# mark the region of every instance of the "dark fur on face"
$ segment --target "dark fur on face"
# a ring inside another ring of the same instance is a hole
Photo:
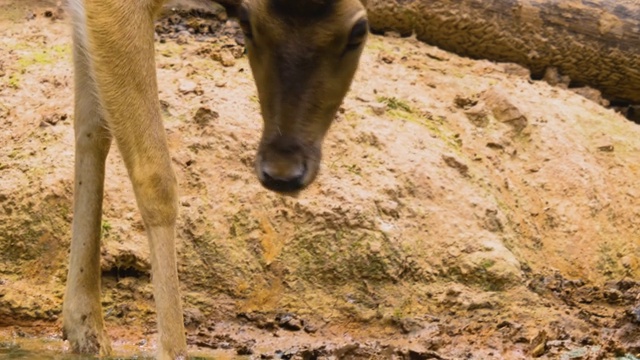
[[[273,12],[280,17],[292,19],[319,20],[325,18],[331,14],[336,2],[335,0],[270,0],[270,7]]]

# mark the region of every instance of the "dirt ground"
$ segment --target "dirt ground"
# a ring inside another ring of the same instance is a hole
[[[158,22],[156,51],[160,97],[181,194],[178,239],[179,266],[186,320],[192,353],[219,358],[306,359],[634,359],[640,356],[640,191],[640,127],[602,104],[595,90],[571,90],[530,79],[526,70],[515,65],[468,60],[410,39],[371,36],[356,79],[325,142],[323,166],[317,182],[296,198],[270,193],[259,185],[251,168],[261,128],[257,96],[235,24],[220,14],[199,19],[176,16]],[[69,18],[50,1],[0,0],[0,354],[7,345],[62,350],[60,316],[70,235],[73,164],[73,90]],[[155,337],[155,317],[149,275],[148,247],[125,169],[114,144],[108,163],[103,225],[103,305],[109,333],[117,353],[123,356],[153,352]]]

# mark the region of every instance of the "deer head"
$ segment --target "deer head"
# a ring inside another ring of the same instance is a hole
[[[264,124],[263,131],[255,163],[255,170],[260,181],[266,188],[280,192],[289,192],[303,189],[315,179],[320,166],[323,140],[353,79],[369,29],[365,8],[360,0],[244,0],[239,9],[239,21],[244,34],[250,64],[257,87]]]

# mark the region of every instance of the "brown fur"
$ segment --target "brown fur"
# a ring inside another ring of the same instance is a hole
[[[111,350],[105,333],[100,302],[100,238],[105,160],[114,138],[126,165],[147,231],[151,250],[152,280],[157,311],[159,337],[157,358],[162,359],[177,359],[186,357],[186,344],[178,280],[174,239],[177,214],[177,184],[171,163],[160,111],[155,70],[153,28],[154,17],[163,0],[69,0],[74,16],[75,108],[74,122],[76,143],[74,214],[69,271],[63,309],[63,330],[74,352],[107,355]],[[322,140],[351,81],[362,49],[345,51],[352,39],[350,28],[365,14],[358,0],[306,0],[331,12],[322,21],[312,26],[304,26],[269,13],[267,4],[271,2],[290,19],[307,13],[293,0],[244,0],[245,18],[240,18],[250,37],[248,47],[250,60],[258,88],[265,125],[256,165],[258,178],[268,187],[278,191],[281,184],[289,184],[297,189],[307,186],[316,177]],[[278,179],[264,179],[267,172]],[[304,177],[293,177],[302,169]]]

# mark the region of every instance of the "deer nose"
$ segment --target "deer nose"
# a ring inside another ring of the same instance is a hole
[[[260,166],[262,184],[268,189],[279,192],[291,192],[301,190],[304,186],[304,179],[307,171],[304,160],[300,154],[273,154],[272,152],[271,156],[264,158]]]

